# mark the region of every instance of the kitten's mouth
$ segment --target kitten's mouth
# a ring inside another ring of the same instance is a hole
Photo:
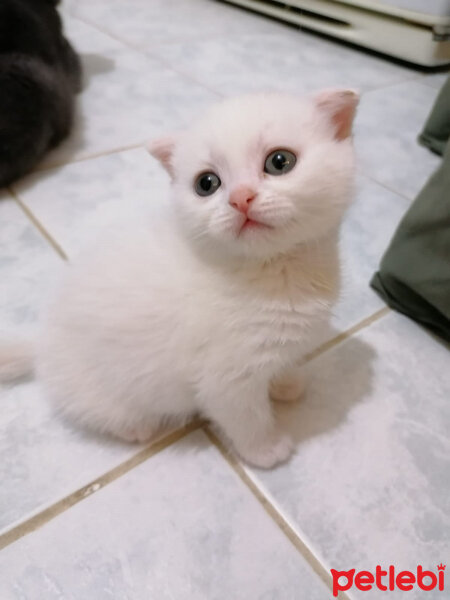
[[[240,227],[238,235],[239,235],[246,231],[251,230],[256,230],[271,229],[272,227],[268,225],[247,217],[246,219]]]

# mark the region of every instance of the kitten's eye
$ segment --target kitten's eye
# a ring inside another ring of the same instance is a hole
[[[283,149],[279,149],[274,151],[267,156],[264,167],[265,172],[271,175],[281,175],[286,173],[292,170],[296,163],[296,156],[291,152],[287,150]]]
[[[211,172],[206,172],[208,173],[203,173],[197,177],[194,187],[197,194],[201,196],[208,196],[214,194],[216,190],[221,186],[221,180],[215,173]]]

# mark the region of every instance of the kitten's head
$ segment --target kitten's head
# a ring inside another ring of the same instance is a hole
[[[211,109],[206,117],[181,134],[154,142],[149,151],[159,159],[172,177],[173,195],[181,225],[188,234],[204,251],[266,259],[289,250],[300,243],[322,238],[338,226],[344,211],[350,201],[353,175],[353,159],[351,129],[358,99],[357,93],[349,90],[329,90],[309,99],[273,94],[256,94],[227,100]]]

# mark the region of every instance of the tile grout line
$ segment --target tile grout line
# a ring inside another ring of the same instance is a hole
[[[270,519],[274,522],[316,574],[325,585],[332,591],[332,577],[321,562],[274,505],[247,473],[239,461],[231,454],[227,450],[222,443],[210,429],[207,425],[203,430],[211,442],[218,450],[223,458],[250,492],[263,508]],[[341,600],[350,600],[348,596],[341,592],[338,597]]]
[[[194,421],[185,426],[164,436],[114,468],[38,513],[0,535],[0,551],[25,536],[33,532],[78,503],[91,496],[144,462],[198,429],[203,425],[201,421]]]
[[[21,200],[19,196],[12,188],[8,188],[9,192],[18,206],[29,220],[44,238],[48,243],[55,251],[64,261],[68,261],[68,257],[63,249],[56,241],[42,224],[32,211],[27,207],[25,203]]]
[[[215,89],[210,87],[196,78],[186,71],[178,69],[162,58],[159,54],[155,54],[151,51],[139,46],[135,45],[114,33],[101,27],[96,23],[87,19],[83,16],[76,15],[72,12],[70,16],[91,27],[101,33],[120,43],[125,47],[141,54],[142,56],[151,58],[159,62],[162,66],[193,83],[203,88],[209,92],[221,98],[223,94]]]
[[[383,90],[387,88],[406,83],[417,82],[421,82],[422,73],[417,73],[406,76],[402,79],[397,81],[393,81],[373,87],[367,88],[363,93],[365,94],[374,92],[378,90]],[[389,63],[392,64],[394,63]]]
[[[439,87],[437,87],[431,83],[425,80],[423,80],[423,83],[429,87],[433,89],[439,93],[441,88]]]
[[[220,97],[225,96],[222,92],[210,87],[187,71],[177,69],[171,63],[166,61],[162,56],[157,53],[152,52],[152,50],[134,44],[107,29],[104,29],[95,22],[90,20],[83,16],[70,12],[70,16],[94,28],[98,31],[121,43],[121,44],[142,54],[154,58],[169,69],[180,75],[201,86]],[[410,67],[411,72],[404,75],[406,76],[394,81],[388,82],[384,84],[368,88],[363,92],[361,90],[361,95],[404,83],[416,81],[420,82],[425,73],[413,71]],[[303,31],[302,26],[294,26],[293,30]],[[170,42],[163,42],[158,45],[168,45]],[[187,43],[196,38],[186,38]],[[317,37],[314,32],[308,32],[308,34]],[[251,10],[249,11],[253,14],[258,14]],[[177,40],[178,44],[184,40]],[[400,68],[409,69],[406,66]],[[237,7],[233,3],[232,7]],[[274,22],[279,22],[277,18]],[[285,25],[285,21],[280,22]],[[270,35],[279,35],[270,33]],[[223,1],[228,4],[227,0]]]
[[[360,174],[369,179],[373,182],[379,185],[390,192],[400,197],[405,200],[406,200],[410,203],[412,203],[414,199],[407,196],[404,193],[397,190],[379,180],[368,172],[361,166]],[[424,180],[424,185],[426,182]]]
[[[127,145],[119,146],[109,149],[92,153],[84,156],[80,156],[70,160],[45,164],[45,163],[37,167],[30,172],[30,174],[34,174],[48,171],[66,166],[100,158],[104,156],[109,156],[118,153],[145,147],[145,142],[142,141]]]
[[[216,95],[220,97],[224,97],[223,93],[216,89],[199,80],[189,72],[175,67],[172,63],[168,62],[159,54],[134,44],[127,40],[108,30],[103,28],[93,21],[91,21],[84,16],[76,15],[72,12],[70,16],[92,27],[101,33],[110,37],[128,48],[155,59],[168,69],[176,73]],[[404,78],[381,85],[366,89],[365,91],[361,91],[361,95],[404,83],[415,81],[419,81],[423,75],[422,73],[412,73]],[[164,42],[159,45],[168,45],[168,42]],[[189,42],[191,38],[189,38],[185,41]],[[297,28],[301,31],[301,27]]]
[[[391,312],[391,309],[387,306],[384,307],[354,325],[336,336],[318,346],[304,357],[302,364],[305,364],[310,362],[322,354],[350,338],[355,334],[376,322]]]

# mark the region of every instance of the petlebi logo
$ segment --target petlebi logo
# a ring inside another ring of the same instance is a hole
[[[397,572],[395,567],[391,565],[385,569],[377,565],[374,573],[369,571],[362,571],[356,572],[355,568],[347,571],[338,571],[331,568],[331,573],[333,580],[333,596],[337,598],[339,591],[346,591],[354,587],[361,591],[369,591],[373,589],[377,589],[381,591],[392,591],[396,590],[407,591],[418,589],[425,591],[435,590],[444,591],[444,579],[446,566],[441,563],[436,568],[436,572],[429,570],[424,570],[423,565],[418,565],[415,572],[407,571],[401,571]]]

